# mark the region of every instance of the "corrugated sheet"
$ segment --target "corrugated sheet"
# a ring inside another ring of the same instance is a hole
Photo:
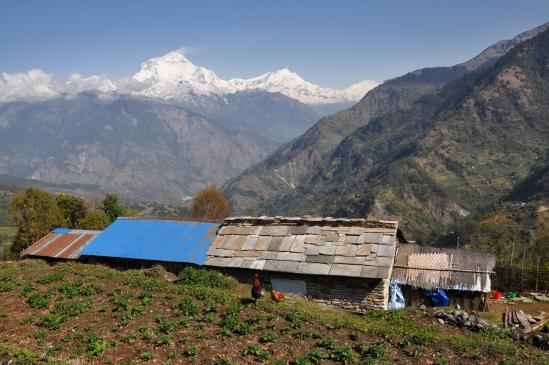
[[[425,289],[434,289],[438,288],[473,291],[489,291],[491,286],[490,274],[495,266],[495,255],[487,253],[443,248],[428,247],[411,244],[400,244],[397,249],[393,270],[392,278],[399,283]],[[448,256],[442,261],[440,255]]]
[[[207,257],[207,252],[216,234],[218,224],[205,222],[147,219],[118,218],[95,240],[82,251],[82,255],[118,258],[190,263],[202,265]]]
[[[82,250],[102,232],[100,231],[78,230],[73,230],[62,228],[54,230],[20,253],[22,257],[27,256],[46,257],[64,259],[79,259]]]

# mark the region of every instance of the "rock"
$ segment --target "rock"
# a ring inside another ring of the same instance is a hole
[[[537,295],[533,297],[535,298],[535,299],[539,301],[545,302],[549,302],[549,297],[548,297],[545,295]]]
[[[456,308],[457,310],[461,310],[461,308],[459,304],[456,304]]]
[[[422,310],[426,310],[426,306],[423,304],[421,305],[420,305],[419,309]]]
[[[438,317],[438,322],[441,324],[445,324],[445,321],[443,319],[439,318]]]

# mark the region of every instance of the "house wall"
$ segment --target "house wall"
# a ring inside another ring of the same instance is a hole
[[[259,272],[261,279],[263,288],[266,292],[270,292],[271,288],[271,279],[275,278],[293,280],[302,280],[306,282],[307,290],[307,299],[320,304],[342,308],[348,310],[359,312],[363,312],[374,309],[387,309],[389,286],[389,280],[381,279],[358,278],[346,277],[331,277],[312,275],[302,275],[286,273],[266,272]],[[235,269],[208,267],[208,268],[220,271],[235,278],[242,283],[252,284],[253,274],[258,271],[243,269]]]
[[[449,300],[449,306],[454,306],[458,303],[462,309],[469,310],[475,310],[480,311],[484,310],[484,293],[480,292],[449,290],[445,290]],[[414,287],[406,285],[401,285],[401,287],[405,301],[405,306],[419,306],[423,304],[427,306],[432,306],[431,300],[423,295],[424,289]]]

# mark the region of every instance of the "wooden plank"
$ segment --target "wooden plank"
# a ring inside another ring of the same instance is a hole
[[[532,327],[526,316],[522,310],[517,311],[519,312],[516,311],[517,317],[519,322],[522,326],[524,328],[523,333],[528,333],[532,331]]]

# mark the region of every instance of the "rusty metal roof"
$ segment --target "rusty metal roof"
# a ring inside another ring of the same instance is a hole
[[[102,231],[82,230],[73,230],[61,228],[54,230],[21,252],[21,257],[29,256],[57,258],[62,259],[78,259],[83,248],[95,238]]]

